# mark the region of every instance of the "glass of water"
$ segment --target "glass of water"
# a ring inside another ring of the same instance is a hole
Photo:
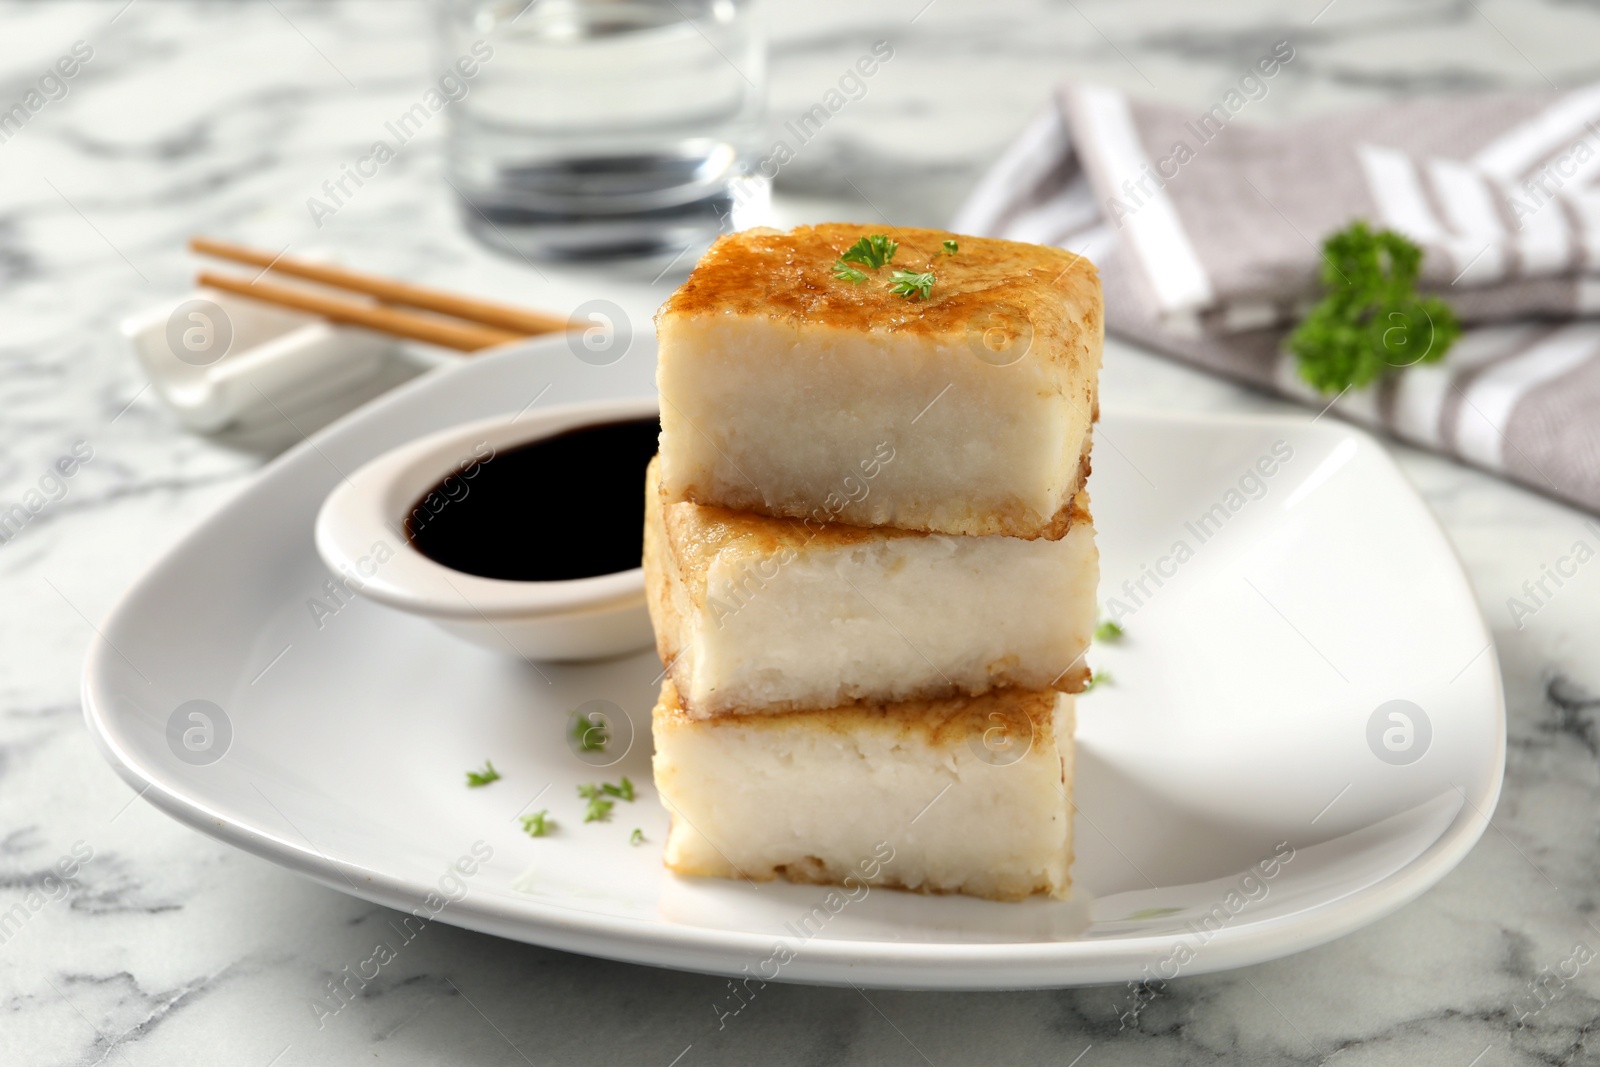
[[[461,73],[464,92],[451,100],[448,172],[469,230],[488,245],[544,260],[595,261],[670,257],[709,243],[718,233],[741,227],[766,208],[767,184],[752,165],[764,105],[765,51],[752,0],[440,0],[447,69]]]

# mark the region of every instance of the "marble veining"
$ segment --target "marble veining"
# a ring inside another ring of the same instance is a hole
[[[430,9],[420,1],[0,3],[0,103],[10,106],[77,40],[94,49],[67,91],[0,145],[0,508],[22,498],[61,454],[84,441],[94,456],[0,553],[0,913],[26,915],[0,930],[0,1063],[289,1066],[351,1063],[930,1064],[1443,1064],[1458,1067],[1600,1063],[1600,933],[1596,881],[1600,868],[1600,568],[1583,571],[1531,618],[1515,619],[1506,601],[1584,532],[1582,514],[1413,449],[1393,450],[1449,532],[1494,631],[1510,703],[1508,781],[1491,828],[1463,864],[1420,900],[1363,931],[1288,959],[1137,991],[1122,986],[1011,993],[917,993],[772,985],[719,1029],[726,980],[577,957],[429,923],[373,981],[339,984],[386,934],[392,913],[329,890],[186,829],[135,796],[98,756],[77,712],[78,669],[98,617],[155,555],[238,488],[293,432],[205,440],[182,433],[149,394],[115,330],[120,318],[184,291],[193,268],[181,242],[198,231],[307,254],[336,252],[353,265],[558,310],[604,295],[642,325],[677,277],[535,268],[482,251],[461,233],[440,177],[439,123],[424,132],[320,230],[304,203],[428,78]],[[780,222],[885,216],[900,224],[942,225],[973,180],[1066,76],[1095,79],[1180,104],[1208,102],[1264,44],[1289,38],[1299,55],[1253,116],[1268,121],[1423,92],[1585,83],[1600,78],[1600,11],[1560,0],[1352,0],[1180,2],[885,0],[871,4],[772,1],[772,137],[878,39],[892,42],[895,58],[778,175]],[[1187,410],[1274,411],[1286,406],[1112,342],[1103,387],[1108,402]]]

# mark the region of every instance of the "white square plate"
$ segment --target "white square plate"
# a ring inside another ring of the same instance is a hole
[[[1323,420],[1178,417],[1105,410],[1092,485],[1103,560],[1102,601],[1123,620],[1127,638],[1093,653],[1113,679],[1080,699],[1074,900],[1005,904],[877,890],[851,901],[825,887],[677,879],[658,862],[667,821],[650,786],[648,721],[660,668],[651,652],[587,665],[527,664],[458,642],[426,622],[359,599],[334,599],[311,539],[316,509],[343,473],[425,432],[522,408],[653,392],[653,343],[641,336],[619,362],[593,367],[553,338],[428,374],[323,431],[270,464],[237,498],[181,541],[119,602],[86,660],[85,715],[108,760],[147,800],[191,826],[348,893],[430,918],[529,942],[648,964],[788,980],[945,989],[1052,986],[1201,973],[1282,955],[1337,937],[1400,907],[1442,877],[1480,837],[1498,796],[1504,761],[1504,703],[1492,643],[1450,545],[1382,448],[1362,433]],[[616,702],[630,717],[604,755],[582,757],[568,744],[568,711],[593,698]],[[583,824],[577,785],[627,774],[641,791],[607,823]],[[561,829],[546,839],[524,836],[515,816],[548,807]],[[487,788],[465,789],[463,773],[490,758],[504,777]],[[211,729],[199,757],[181,743],[184,730]],[[216,706],[209,727],[183,708],[198,699]]]

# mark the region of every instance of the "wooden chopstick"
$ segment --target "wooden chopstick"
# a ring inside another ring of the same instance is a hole
[[[333,321],[465,351],[472,351],[524,339],[525,335],[475,323],[448,321],[388,307],[364,305],[270,282],[252,281],[202,270],[198,275],[198,284],[274,304],[313,313]]]
[[[236,262],[269,268],[273,271],[376,297],[384,302],[427,310],[521,335],[529,335],[568,330],[569,322],[554,315],[506,306],[333,266],[297,260],[202,236],[190,239],[189,247],[194,252]]]

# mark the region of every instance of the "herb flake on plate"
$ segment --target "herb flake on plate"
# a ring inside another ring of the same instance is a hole
[[[485,786],[500,779],[501,775],[493,767],[491,761],[486,760],[482,771],[466,771],[467,784],[468,788],[476,788]]]

